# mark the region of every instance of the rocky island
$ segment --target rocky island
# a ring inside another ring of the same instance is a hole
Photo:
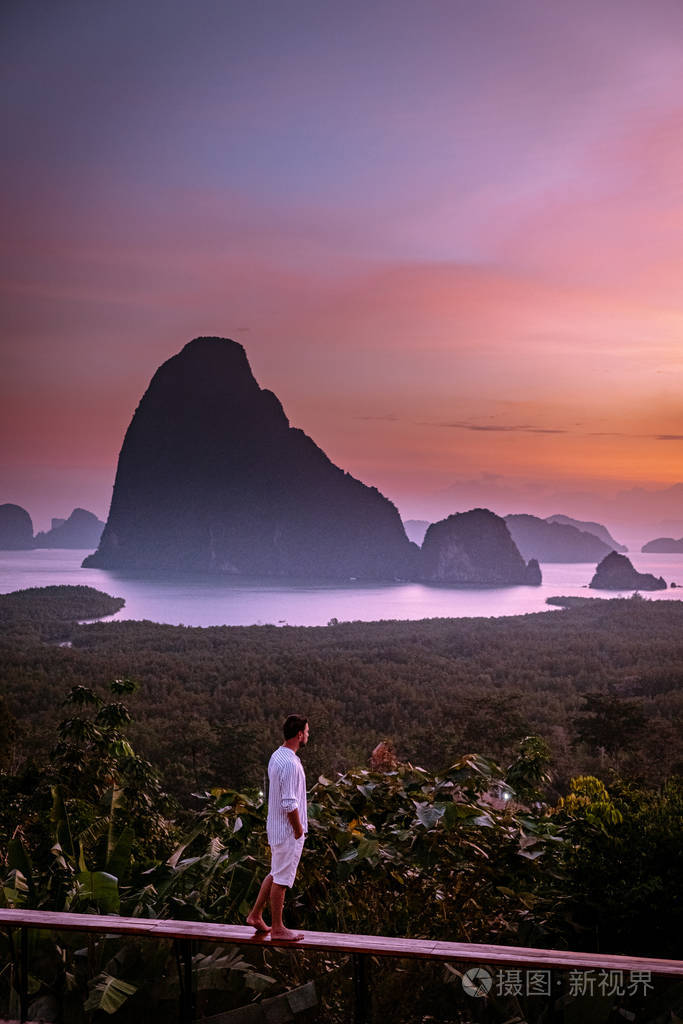
[[[660,537],[652,540],[643,545],[641,549],[642,553],[683,553],[683,538],[677,540],[669,537]]]
[[[332,463],[325,453],[301,430],[291,427],[277,396],[259,386],[252,373],[243,346],[231,340],[203,336],[192,341],[157,370],[131,421],[120,454],[110,512],[98,549],[82,563],[88,567],[187,570],[215,573],[316,578],[402,579],[414,577],[419,548],[408,540],[396,507],[375,488],[366,485]]]
[[[598,565],[595,573],[589,585],[591,589],[618,590],[644,590],[653,591],[667,588],[667,582],[661,577],[657,577],[649,573],[639,573],[626,556],[612,551]]]
[[[29,514],[23,507],[10,503],[0,505],[0,550],[25,550],[33,548],[33,524]]]
[[[456,514],[429,526],[420,553],[420,577],[423,581],[459,584],[522,585],[540,585],[542,581],[538,561],[532,560],[527,565],[512,538],[504,520],[487,509],[475,509],[468,512]]]
[[[98,519],[93,513],[81,508],[76,508],[66,520],[52,519],[52,529],[46,532],[39,532],[35,537],[34,542],[35,548],[57,548],[72,549],[87,548],[91,549],[97,547],[105,524]]]

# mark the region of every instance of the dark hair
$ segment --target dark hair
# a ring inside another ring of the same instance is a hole
[[[289,739],[294,737],[300,732],[304,730],[308,720],[306,718],[295,715],[291,715],[284,721],[283,728],[284,738]]]

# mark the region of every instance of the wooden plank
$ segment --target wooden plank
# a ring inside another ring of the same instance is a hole
[[[605,954],[595,954],[556,950],[355,934],[306,931],[302,941],[294,943],[274,942],[269,935],[264,937],[247,926],[215,923],[121,917],[115,916],[60,913],[45,911],[0,909],[0,924],[9,927],[25,926],[50,930],[71,930],[94,933],[143,935],[242,945],[278,946],[344,953],[359,953],[368,955],[484,963],[525,964],[548,968],[589,968],[615,970],[645,970],[660,974],[683,975],[683,961]]]
[[[458,944],[449,942],[437,942],[434,954],[435,959],[471,960],[479,958],[480,962],[508,964],[521,964],[549,969],[556,968],[584,968],[631,971],[649,970],[655,973],[683,975],[683,961],[666,960],[614,954],[596,954],[550,949],[546,950],[523,947],[462,944],[462,949],[467,952],[457,953]]]

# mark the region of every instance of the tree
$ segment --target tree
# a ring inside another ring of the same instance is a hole
[[[611,755],[617,755],[628,750],[641,740],[646,726],[646,720],[641,703],[634,700],[625,700],[598,693],[583,693],[582,697],[586,704],[574,721],[578,740],[595,750],[601,748]]]

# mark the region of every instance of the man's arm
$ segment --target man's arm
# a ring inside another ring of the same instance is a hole
[[[282,768],[280,773],[281,795],[281,804],[293,829],[295,839],[300,838],[303,834],[303,829],[300,818],[298,804],[296,797],[296,774],[294,764],[288,764]]]

